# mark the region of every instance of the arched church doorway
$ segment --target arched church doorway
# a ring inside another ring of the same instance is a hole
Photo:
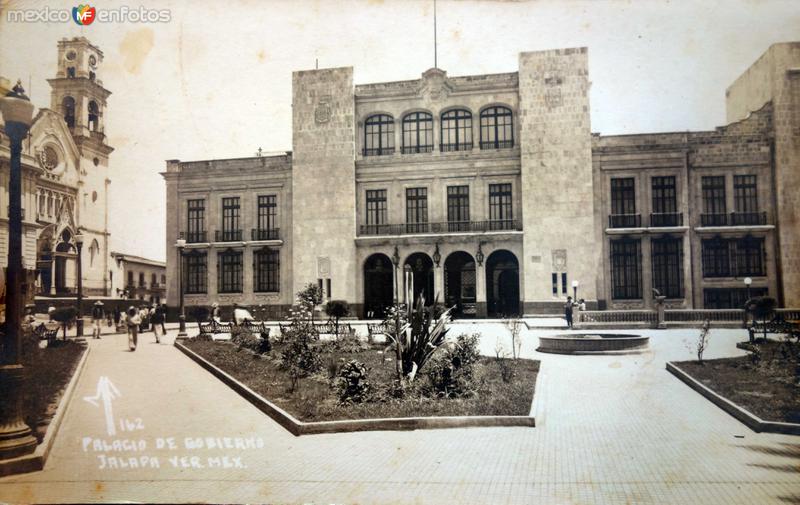
[[[453,316],[476,316],[476,274],[475,263],[471,255],[461,250],[448,255],[444,265],[445,269],[444,275],[445,279],[445,302],[447,307],[454,307]]]
[[[410,265],[413,276],[413,302],[415,306],[418,300],[421,295],[426,306],[432,305],[434,300],[434,282],[433,261],[426,253],[415,253],[406,258],[405,265]]]
[[[61,236],[61,240],[55,250],[55,273],[54,278],[56,293],[66,293],[70,291],[67,281],[67,261],[73,250],[71,243],[71,233],[65,229]]]
[[[368,257],[364,264],[364,310],[366,318],[383,318],[387,310],[393,303],[393,284],[394,266],[390,258],[384,254],[378,253]]]
[[[490,255],[486,262],[486,269],[487,310],[490,317],[519,316],[520,312],[519,265],[516,256],[508,250],[497,250]]]

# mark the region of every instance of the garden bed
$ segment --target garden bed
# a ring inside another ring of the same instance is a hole
[[[395,378],[393,359],[384,360],[383,347],[369,346],[359,352],[335,350],[330,346],[321,345],[316,349],[325,365],[321,373],[301,380],[295,391],[291,393],[291,380],[289,374],[278,366],[278,358],[281,354],[282,345],[277,343],[269,354],[261,358],[228,342],[193,340],[183,341],[186,347],[301,421],[308,422],[439,416],[529,416],[539,365],[538,361],[519,359],[515,360],[481,357],[475,365],[475,394],[460,398],[440,398],[413,391],[402,398],[396,398],[386,393],[384,386],[388,387]],[[374,394],[364,403],[340,403],[335,391],[330,385],[329,377],[334,376],[338,367],[353,358],[367,365],[369,381],[374,385]],[[509,382],[502,381],[502,369],[513,371],[514,375]],[[422,387],[427,380],[424,370],[414,383]]]
[[[764,420],[789,423],[800,423],[800,387],[795,386],[794,364],[782,362],[778,356],[780,342],[769,341],[760,345],[761,361],[756,366],[750,356],[705,360],[703,365],[695,361],[688,361],[675,363],[685,372],[716,393]]]

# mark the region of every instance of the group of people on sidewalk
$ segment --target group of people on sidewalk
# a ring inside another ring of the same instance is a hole
[[[568,328],[573,329],[573,311],[575,307],[580,311],[585,311],[586,307],[585,300],[581,298],[576,304],[571,296],[567,296],[567,301],[564,308],[565,310],[565,317],[567,322]]]
[[[137,310],[135,306],[130,306],[123,315],[116,306],[113,313],[114,321],[118,329],[120,323],[124,324],[128,337],[128,345],[131,352],[135,351],[138,343],[138,334],[146,329],[143,321],[148,320],[154,334],[156,343],[160,343],[160,337],[166,335],[166,305],[153,304],[150,308],[144,306]],[[91,311],[92,323],[92,336],[96,339],[100,338],[102,325],[106,318],[103,302],[98,300],[94,304]]]

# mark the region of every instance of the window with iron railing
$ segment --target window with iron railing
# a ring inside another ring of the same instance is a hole
[[[278,228],[277,221],[277,195],[260,195],[257,201],[257,226],[256,235],[252,240],[267,240],[277,238],[276,233],[272,232]]]
[[[220,293],[238,293],[242,292],[242,251],[227,250],[218,253],[218,289]]]
[[[746,237],[735,241],[736,261],[736,270],[737,276],[766,276],[764,238]]]
[[[448,231],[466,231],[469,226],[470,217],[469,206],[469,186],[465,185],[459,186],[447,186],[447,209]]]
[[[384,155],[394,153],[394,117],[384,114],[377,114],[369,117],[365,120],[364,127],[364,141],[363,156],[369,156]]]
[[[271,249],[265,249],[254,252],[254,292],[278,292],[280,281],[280,266],[279,251]]]
[[[651,253],[653,276],[653,287],[659,290],[660,294],[669,298],[683,298],[683,286],[682,265],[683,251],[682,246],[683,242],[681,238],[668,238],[657,239],[651,240]]]
[[[703,202],[703,214],[701,217],[701,224],[704,226],[723,226],[727,225],[725,178],[724,176],[705,176],[701,178],[701,183]]]
[[[387,193],[385,189],[380,189],[376,190],[366,190],[366,220],[367,234],[378,234],[381,227],[387,224]],[[372,229],[372,233],[368,232]]]
[[[489,184],[489,216],[490,228],[498,230],[508,230],[513,229],[513,201],[512,184],[507,183],[501,184]]]
[[[757,179],[755,175],[736,175],[734,178],[734,209],[736,213],[757,213],[759,210],[758,206],[757,187]]]
[[[205,233],[205,201],[202,199],[193,199],[187,201],[187,229],[186,240],[190,243],[195,243],[205,241],[204,237]]]
[[[227,197],[222,199],[222,234],[216,240],[227,241],[237,241],[242,239],[241,235],[240,220],[240,197]]]
[[[433,147],[433,123],[432,114],[425,112],[415,112],[405,115],[402,122],[403,134],[403,138],[402,153],[406,154],[431,152]]]
[[[473,145],[472,140],[472,116],[469,111],[462,109],[456,109],[445,112],[441,116],[441,131],[440,148],[441,152],[471,150]]]
[[[202,294],[207,292],[207,255],[205,252],[193,251],[184,255],[185,294]]]
[[[611,240],[611,265],[612,287],[612,298],[620,300],[631,299],[642,299],[641,250],[641,241],[637,239]]]
[[[725,240],[717,238],[702,240],[701,245],[702,249],[703,277],[707,278],[722,277],[731,277],[731,260],[730,243]]]
[[[424,233],[428,231],[428,217],[427,194],[427,188],[406,188],[406,228],[408,233]]]
[[[707,288],[703,290],[703,309],[742,309],[750,296],[750,298],[763,296],[767,296],[768,292],[768,288],[750,288],[749,290],[745,288]]]
[[[677,212],[677,202],[676,177],[672,176],[656,176],[651,179],[652,207],[652,211],[650,221],[650,226],[655,227],[678,226],[682,225],[682,215]]]
[[[509,108],[498,106],[487,108],[481,112],[480,117],[481,136],[480,145],[481,149],[493,149],[510,148],[514,145],[512,112]]]
[[[749,276],[753,277],[766,275],[766,255],[764,238],[748,236],[743,238],[725,239],[718,237],[701,241],[702,249],[703,277],[709,278],[720,277],[742,277]]]

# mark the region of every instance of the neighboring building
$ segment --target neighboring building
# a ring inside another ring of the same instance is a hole
[[[109,292],[109,266],[108,187],[110,183],[108,168],[108,158],[113,149],[107,144],[104,129],[106,102],[110,92],[104,88],[98,74],[104,54],[83,37],[61,40],[58,44],[58,61],[56,78],[48,80],[51,87],[51,108],[38,110],[27,141],[23,142],[22,164],[23,178],[23,263],[28,274],[29,296],[75,296],[77,281],[76,271],[77,251],[75,237],[79,233],[83,236],[82,257],[83,291],[85,296],[107,296]],[[8,206],[9,144],[6,135],[0,135],[0,264],[6,265],[8,242]]]
[[[136,256],[115,252],[111,252],[113,267],[110,272],[111,290],[111,296],[117,298],[139,300],[160,304],[166,302],[166,263]]]
[[[278,156],[187,162],[167,161],[168,303],[176,305],[178,297],[176,238],[185,238],[184,285],[186,304],[268,304],[283,312],[306,283],[319,283],[328,298],[348,300],[362,316],[379,316],[404,287],[403,266],[412,267],[414,295],[437,296],[461,316],[488,316],[561,311],[566,297],[575,293],[591,307],[645,308],[652,306],[653,287],[667,296],[669,305],[690,308],[741,306],[745,275],[752,278],[751,294],[767,293],[790,305],[800,304],[797,281],[799,269],[797,150],[800,43],[775,44],[755,67],[765,69],[728,90],[729,102],[742,103],[729,125],[710,132],[604,136],[590,134],[588,56],[586,48],[521,53],[518,72],[450,78],[440,69],[429,69],[417,80],[354,86],[352,68],[313,70],[293,73],[293,152]]]

